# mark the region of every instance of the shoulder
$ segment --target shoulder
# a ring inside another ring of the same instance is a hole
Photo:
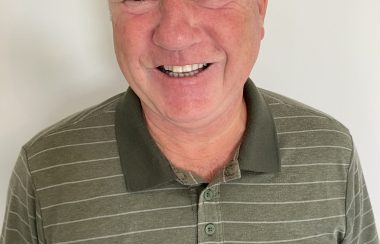
[[[304,121],[310,123],[305,123],[304,128],[307,129],[311,127],[315,129],[315,126],[322,126],[321,130],[322,129],[334,129],[339,131],[343,133],[350,134],[349,130],[346,126],[336,119],[330,115],[310,106],[298,101],[280,94],[260,88],[258,89],[264,98],[269,108],[272,113],[273,117],[276,122],[283,120],[283,124],[294,124],[294,122],[300,122]]]
[[[284,163],[293,164],[293,163],[304,164],[304,162],[311,162],[314,164],[331,164],[348,166],[351,160],[354,149],[352,138],[349,129],[333,117],[312,107],[282,95],[262,89],[258,89],[266,101],[268,107],[272,114],[277,133],[280,152]]]
[[[41,157],[47,154],[51,157],[61,156],[64,151],[59,149],[69,148],[70,145],[83,145],[102,141],[113,140],[114,117],[115,109],[123,94],[121,93],[93,106],[76,113],[54,124],[39,133],[26,143],[23,147],[27,155],[28,160],[32,160],[37,157],[41,163]],[[50,154],[51,150],[55,154]]]

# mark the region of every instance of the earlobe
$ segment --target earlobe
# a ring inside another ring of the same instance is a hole
[[[263,27],[261,27],[261,40],[263,40],[265,35],[265,28]]]

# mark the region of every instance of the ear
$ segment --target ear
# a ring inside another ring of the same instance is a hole
[[[257,2],[259,13],[259,17],[261,21],[261,39],[263,39],[265,34],[264,23],[268,2],[268,0],[256,0]]]
[[[268,0],[256,0],[258,5],[259,10],[259,14],[263,22],[264,22],[265,17],[268,3]]]

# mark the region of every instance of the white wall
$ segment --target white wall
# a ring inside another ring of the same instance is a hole
[[[81,0],[50,1],[46,0],[28,0],[6,1],[0,0],[0,186],[0,230],[5,207],[7,186],[14,162],[22,145],[37,132],[60,119],[74,112],[105,99],[113,94],[121,92],[126,88],[126,84],[119,72],[113,55],[111,27],[105,1]],[[253,78],[259,86],[287,95],[331,114],[350,128],[360,153],[368,187],[379,227],[380,225],[380,180],[376,173],[380,170],[380,163],[375,154],[380,148],[380,110],[380,23],[379,19],[380,1],[376,0],[355,1],[351,0],[327,0],[313,1],[297,0],[277,1],[271,0],[269,6],[266,25],[267,31],[260,58],[252,74]]]

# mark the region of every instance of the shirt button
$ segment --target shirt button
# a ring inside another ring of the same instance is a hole
[[[207,224],[205,228],[205,231],[207,235],[213,235],[215,233],[216,229],[215,225],[210,223],[211,224]]]
[[[213,195],[214,195],[211,189],[209,189],[205,191],[204,194],[204,199],[207,201],[211,201],[213,199]]]

